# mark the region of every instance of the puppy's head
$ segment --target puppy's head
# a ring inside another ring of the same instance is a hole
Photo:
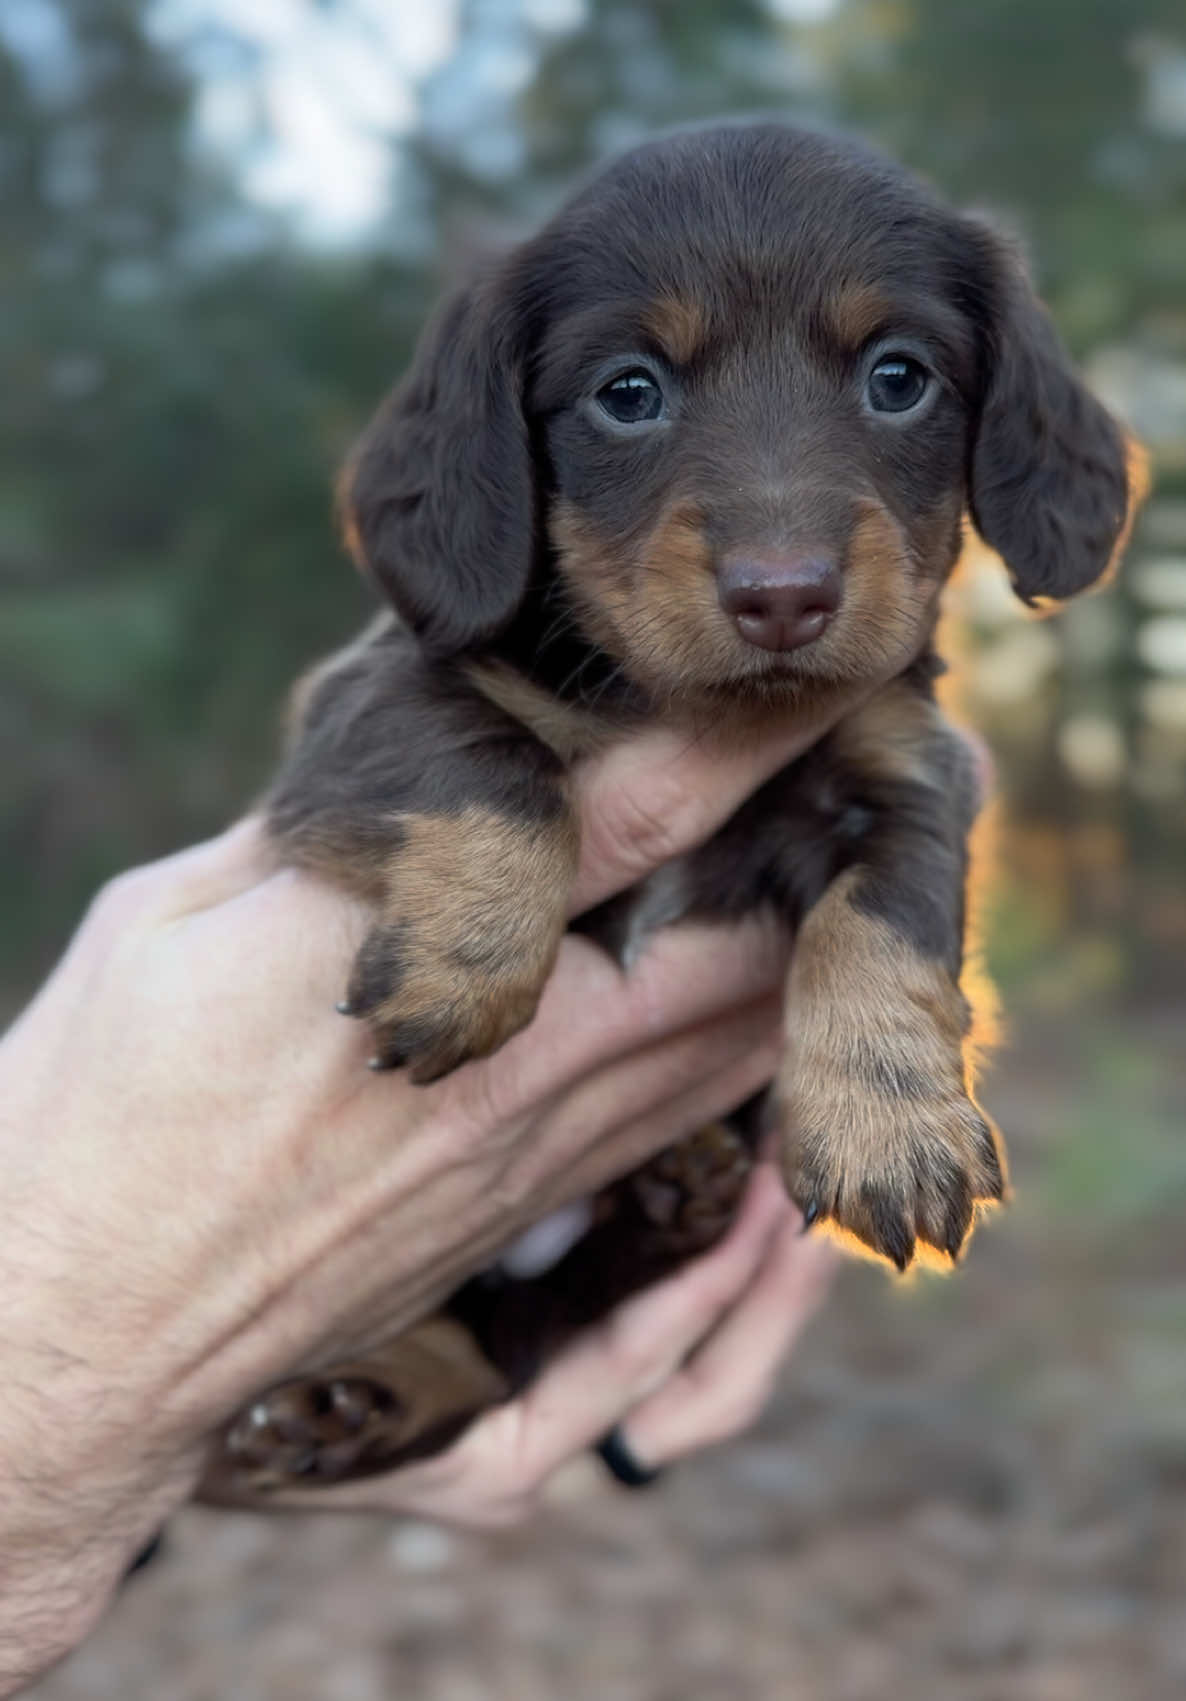
[[[411,372],[366,434],[346,476],[346,520],[356,551],[433,654],[482,649],[512,622],[530,586],[541,587],[633,681],[658,698],[764,694],[807,683],[887,679],[909,662],[929,636],[939,590],[956,558],[964,513],[1003,558],[1023,599],[1065,598],[1101,577],[1118,546],[1127,511],[1124,445],[1118,427],[1075,377],[1016,256],[986,227],[947,209],[912,178],[868,150],[777,124],[689,131],[643,146],[608,169],[493,274],[454,299],[426,335]]]

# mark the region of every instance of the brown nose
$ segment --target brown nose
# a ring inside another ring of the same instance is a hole
[[[769,651],[789,651],[817,640],[841,604],[841,580],[836,564],[824,556],[797,555],[779,558],[726,557],[718,573],[718,595],[723,610],[733,618],[743,639]]]

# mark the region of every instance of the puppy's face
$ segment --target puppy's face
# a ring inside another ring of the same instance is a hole
[[[1023,597],[1068,595],[1103,572],[1123,527],[1126,499],[1122,443],[1114,425],[1074,377],[1013,256],[984,228],[949,211],[893,165],[856,148],[778,125],[690,132],[638,149],[596,180],[492,279],[458,299],[430,335],[413,373],[372,429],[355,464],[349,501],[361,553],[428,644],[445,653],[490,644],[532,590],[657,702],[800,694],[806,685],[891,678],[925,646],[967,509],[984,536],[1004,554]]]
[[[654,216],[628,210],[655,197],[620,196],[584,212],[585,263],[566,286],[555,284],[533,362],[528,407],[546,451],[550,483],[547,526],[558,572],[588,634],[659,696],[766,690],[794,681],[889,678],[917,653],[933,622],[936,594],[957,553],[978,378],[976,328],[947,290],[954,254],[941,226],[915,215],[908,245],[894,232],[899,202],[874,206],[833,172],[825,196],[816,182],[792,183],[764,207],[761,179],[728,195],[714,182],[696,202],[695,185],[681,184],[678,228],[657,232]]]

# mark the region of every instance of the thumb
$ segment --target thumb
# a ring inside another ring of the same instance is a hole
[[[769,725],[746,736],[663,727],[649,730],[590,759],[577,770],[577,806],[582,851],[570,909],[574,915],[637,882],[654,869],[706,840],[761,784],[816,741],[836,714],[771,730]]]

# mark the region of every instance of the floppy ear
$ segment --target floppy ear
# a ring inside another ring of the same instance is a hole
[[[347,464],[339,488],[344,531],[353,555],[389,596],[400,615],[433,653],[446,656],[483,643],[511,619],[526,590],[534,545],[536,504],[528,434],[522,406],[522,365],[510,313],[494,284],[480,284],[455,295],[425,332],[408,377],[383,404]]]
[[[988,228],[972,222],[973,238],[987,267],[989,287],[980,309],[987,332],[985,382],[971,462],[970,504],[973,521],[983,540],[1005,559],[1016,593],[1025,601],[1069,597],[1099,579],[1111,564],[1125,533],[1129,505],[1125,442],[1120,428],[1075,373],[1048,316],[1036,298],[1019,255]]]

